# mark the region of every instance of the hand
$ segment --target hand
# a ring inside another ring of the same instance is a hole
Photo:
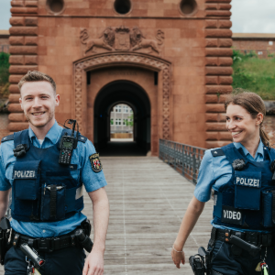
[[[176,252],[172,247],[171,256],[173,261],[177,268],[180,268],[180,263],[185,264],[185,255],[183,251],[179,252]]]
[[[102,252],[101,251],[97,251],[93,249],[90,254],[86,258],[83,270],[83,275],[103,275],[104,269],[104,257]]]

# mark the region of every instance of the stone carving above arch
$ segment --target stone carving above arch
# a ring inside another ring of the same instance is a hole
[[[100,38],[90,38],[89,31],[86,29],[82,29],[80,32],[80,39],[81,43],[85,45],[84,56],[89,55],[96,54],[98,50],[117,51],[140,51],[147,54],[154,53],[158,55],[160,54],[161,47],[164,41],[164,32],[160,29],[156,31],[155,39],[149,39],[145,37],[141,30],[137,27],[130,28],[123,26],[113,28],[115,27],[107,27],[99,37]]]
[[[139,53],[134,53],[121,52],[117,53],[109,53],[99,54],[94,56],[90,56],[80,60],[74,62],[74,90],[75,112],[75,119],[79,122],[80,132],[83,128],[83,119],[82,115],[83,111],[83,92],[84,88],[83,85],[86,85],[86,79],[84,79],[86,71],[104,67],[116,66],[121,65],[126,65],[141,67],[156,71],[162,72],[162,138],[167,139],[171,138],[170,131],[171,133],[170,116],[170,108],[169,104],[171,89],[171,63],[167,61],[157,57]]]

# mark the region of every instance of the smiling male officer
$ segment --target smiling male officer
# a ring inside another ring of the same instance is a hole
[[[73,151],[70,165],[65,166],[58,163],[60,150],[59,146],[61,138],[66,131],[55,122],[55,108],[59,105],[60,97],[56,92],[56,84],[50,76],[37,71],[30,71],[19,81],[19,86],[21,97],[19,101],[29,124],[28,129],[3,138],[0,148],[0,217],[3,217],[7,209],[9,192],[12,186],[13,199],[11,208],[12,217],[11,226],[13,230],[11,241],[12,245],[5,257],[5,275],[26,275],[27,265],[24,255],[20,249],[20,244],[27,243],[36,250],[47,263],[39,270],[42,275],[59,275],[63,274],[78,275],[103,275],[105,243],[109,214],[109,208],[108,199],[104,188],[106,182],[99,159],[91,142],[81,135],[77,136],[77,147]],[[85,254],[74,234],[76,230],[82,227],[85,233],[89,234],[89,225],[86,221],[86,216],[80,213],[84,206],[83,201],[82,189],[83,183],[93,203],[94,239],[94,245],[84,264]],[[92,162],[95,158],[100,164],[96,166]]]

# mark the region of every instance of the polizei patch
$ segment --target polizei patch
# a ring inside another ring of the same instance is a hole
[[[229,223],[238,225],[242,225],[242,222],[243,216],[241,211],[236,209],[233,207],[227,206],[223,206],[222,209],[222,222],[225,223]]]
[[[244,186],[260,188],[260,180],[258,179],[253,178],[241,177],[237,176],[236,179],[236,185],[240,185]]]
[[[13,178],[16,179],[25,179],[36,178],[36,174],[35,170],[14,170]]]
[[[103,167],[102,166],[101,162],[99,158],[99,154],[97,153],[94,154],[90,156],[89,157],[91,165],[93,171],[96,172],[96,173],[101,171]]]

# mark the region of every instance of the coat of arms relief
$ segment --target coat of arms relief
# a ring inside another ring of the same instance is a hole
[[[122,26],[115,28],[111,27],[107,27],[103,32],[98,38],[90,38],[87,28],[80,31],[80,37],[81,43],[85,45],[84,55],[91,55],[99,52],[110,51],[137,51],[146,53],[151,54],[155,53],[155,54],[159,55],[164,41],[164,32],[158,29],[155,36],[155,39],[150,39],[146,38],[138,27],[134,27],[131,29],[124,26]]]

